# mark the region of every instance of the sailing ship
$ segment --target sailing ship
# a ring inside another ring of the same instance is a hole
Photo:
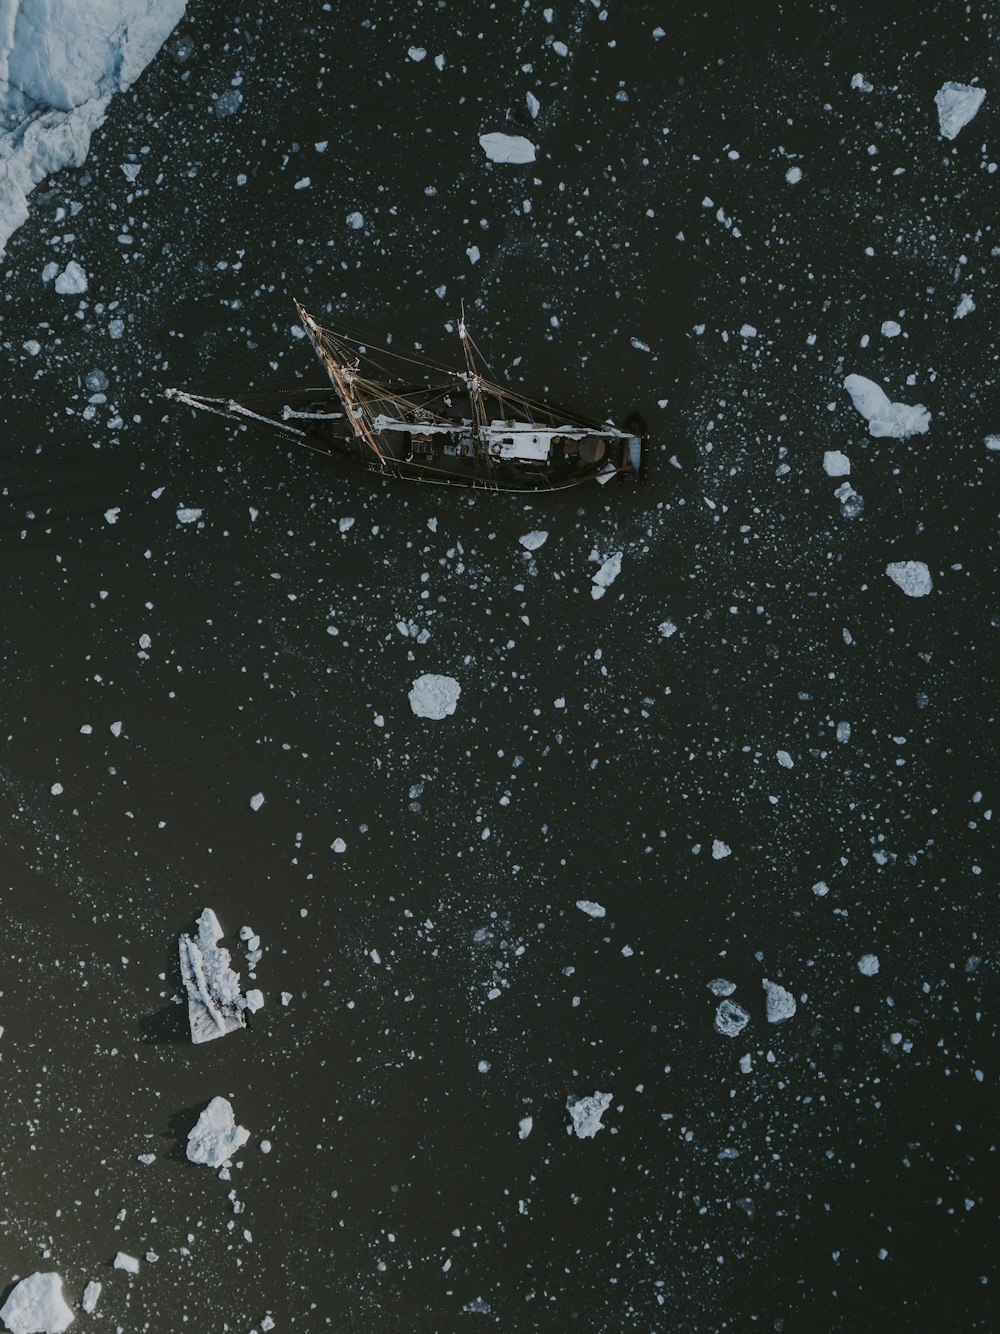
[[[464,355],[464,368],[447,368],[325,328],[296,301],[299,321],[329,379],[325,386],[234,397],[205,395],[175,388],[164,391],[168,399],[248,425],[271,428],[298,445],[344,459],[378,475],[422,483],[493,491],[548,492],[615,480],[644,481],[648,438],[642,418],[634,412],[618,427],[545,402],[536,402],[485,377],[480,356],[462,315],[457,327]],[[396,373],[405,364],[405,378]]]

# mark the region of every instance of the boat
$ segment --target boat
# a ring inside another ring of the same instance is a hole
[[[177,388],[167,389],[164,396],[195,410],[216,414],[244,425],[269,428],[302,447],[345,460],[377,475],[420,483],[492,491],[543,493],[614,481],[643,482],[646,473],[647,433],[643,419],[633,411],[619,427],[546,402],[536,402],[487,378],[463,314],[457,325],[465,367],[449,368],[325,328],[296,301],[299,323],[329,379],[322,387],[229,396],[206,395]]]

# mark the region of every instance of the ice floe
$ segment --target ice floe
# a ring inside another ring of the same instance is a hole
[[[103,121],[113,95],[127,89],[140,75],[186,11],[186,0],[93,0],[56,4],[49,0],[22,0],[0,6],[0,256],[4,254],[8,239],[28,216],[27,197],[47,175],[64,167],[82,165],[89,150],[91,135]]]
[[[84,1313],[88,1314],[92,1314],[96,1308],[103,1288],[103,1285],[98,1280],[91,1280],[87,1284],[84,1290],[81,1302],[81,1308]]]
[[[906,438],[911,435],[926,433],[929,428],[931,413],[922,405],[911,406],[901,403],[892,403],[882,389],[872,381],[858,374],[851,374],[844,379],[844,387],[850,395],[855,408],[869,423],[869,434],[874,437]]]
[[[576,907],[581,911],[594,918],[603,918],[606,914],[606,910],[601,904],[589,900],[581,899],[576,902]]]
[[[960,299],[953,313],[953,319],[963,319],[969,314],[975,311],[976,307],[975,303],[972,297],[967,294],[963,294]]]
[[[860,973],[865,976],[874,976],[880,970],[880,963],[877,955],[870,953],[865,953],[858,958],[857,963],[857,968]]]
[[[602,598],[608,589],[621,572],[622,560],[622,552],[616,552],[603,562],[592,578],[591,596],[596,600]]]
[[[408,696],[412,711],[416,716],[436,720],[440,720],[455,713],[461,687],[458,681],[448,676],[432,674],[425,674],[415,679]]]
[[[736,989],[736,985],[727,979],[717,978],[708,983],[708,989],[715,995],[721,997],[726,997],[731,995]]]
[[[0,1312],[0,1317],[11,1334],[61,1334],[74,1322],[74,1314],[63,1297],[61,1276],[53,1272],[35,1272],[19,1282],[12,1291]]]
[[[850,474],[851,466],[849,458],[839,450],[824,451],[823,462],[824,470],[828,476],[835,477],[846,476]]]
[[[250,1138],[250,1132],[236,1123],[232,1105],[225,1097],[217,1096],[211,1100],[188,1135],[186,1155],[191,1162],[218,1168],[231,1159]]]
[[[533,162],[536,157],[536,146],[523,136],[514,136],[499,132],[493,132],[479,136],[479,143],[491,161],[502,164],[524,164]]]
[[[245,1026],[244,1011],[252,1006],[241,993],[240,976],[230,966],[230,952],[217,944],[223,937],[223,932],[215,913],[206,907],[197,920],[197,933],[192,936],[182,934],[179,941],[179,954],[182,977],[187,994],[190,1029],[193,1043],[202,1043],[219,1037]]]
[[[55,277],[55,292],[60,295],[80,295],[88,290],[88,279],[86,273],[76,261],[69,261],[64,270]]]
[[[885,572],[888,576],[908,597],[921,597],[932,592],[933,584],[929,570],[925,562],[912,561],[894,562],[887,564]]]
[[[939,119],[939,128],[941,136],[952,141],[978,112],[986,96],[986,89],[949,81],[934,95]]]
[[[717,1032],[728,1037],[735,1037],[739,1035],[750,1021],[750,1015],[743,1007],[731,1000],[726,999],[721,1002],[716,1011],[714,1025]]]
[[[602,1117],[612,1101],[612,1093],[597,1092],[579,1099],[568,1098],[567,1106],[571,1119],[571,1124],[568,1130],[580,1138],[593,1138],[601,1130],[605,1129],[601,1122]]]
[[[138,1274],[140,1269],[140,1261],[135,1257],[125,1252],[119,1251],[116,1255],[113,1262],[113,1268],[133,1274]]]
[[[771,1023],[780,1023],[790,1018],[795,1014],[797,1006],[794,998],[790,992],[780,985],[764,979],[762,985],[766,994],[766,1018]]]
[[[545,543],[548,538],[549,534],[547,530],[535,530],[519,537],[518,541],[525,550],[532,552],[538,549]]]
[[[721,860],[731,855],[731,847],[719,839],[714,839],[712,846],[712,858],[715,860]]]

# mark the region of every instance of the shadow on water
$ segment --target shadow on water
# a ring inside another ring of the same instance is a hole
[[[171,1115],[168,1122],[168,1129],[164,1137],[176,1141],[164,1156],[170,1160],[187,1161],[186,1149],[189,1135],[208,1104],[207,1100],[192,1107],[181,1109]]]
[[[152,1044],[190,1044],[190,1034],[187,1005],[182,999],[180,1003],[171,999],[159,1010],[142,1018],[139,1023],[139,1037],[142,1042]],[[176,994],[183,998],[185,991],[181,973],[179,957],[176,945],[172,944],[168,952],[164,972],[167,982],[173,987]],[[190,921],[183,928],[187,933],[194,929]]]

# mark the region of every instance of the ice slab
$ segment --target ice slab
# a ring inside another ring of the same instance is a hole
[[[890,562],[886,567],[886,573],[908,597],[922,597],[931,592],[933,587],[931,576],[926,564],[918,561]]]
[[[218,1168],[232,1158],[249,1139],[251,1132],[236,1124],[232,1104],[225,1098],[217,1096],[204,1109],[195,1125],[189,1133],[186,1154],[191,1162]]]
[[[0,1312],[0,1317],[11,1334],[61,1334],[74,1322],[74,1314],[63,1297],[61,1276],[53,1272],[36,1272],[17,1283]]]
[[[241,993],[240,976],[230,966],[230,952],[217,944],[224,935],[215,913],[206,907],[197,920],[197,931],[194,936],[182,935],[179,942],[181,974],[188,997],[189,1024],[193,1043],[202,1043],[219,1037],[245,1026],[244,1012],[249,1006]]]
[[[857,963],[858,971],[864,976],[873,976],[878,973],[880,966],[880,962],[877,955],[870,953],[865,953],[858,958]]]
[[[601,904],[588,900],[582,899],[576,901],[576,907],[581,911],[594,918],[603,918],[606,914],[606,910]]]
[[[986,89],[949,81],[934,95],[939,119],[939,128],[941,136],[949,140],[955,139],[958,134],[976,115],[986,97]]]
[[[592,579],[591,596],[596,600],[601,598],[621,572],[622,564],[622,552],[616,552],[602,564]]]
[[[717,1032],[728,1037],[735,1037],[739,1035],[750,1021],[750,1015],[743,1007],[731,1000],[726,999],[721,1002],[716,1011],[714,1026]]]
[[[914,434],[927,433],[932,415],[922,404],[912,406],[901,403],[892,403],[882,389],[871,380],[856,374],[850,374],[844,379],[844,387],[850,395],[853,403],[858,412],[868,420],[870,436],[878,437],[906,438]]]
[[[782,1022],[792,1017],[796,1011],[797,1006],[794,998],[791,993],[781,986],[764,979],[762,985],[766,994],[766,1015],[769,1022],[774,1023]]]
[[[438,720],[455,713],[457,702],[461,689],[459,682],[448,676],[432,674],[425,674],[415,679],[408,696],[412,711],[416,716]]]
[[[479,138],[480,145],[491,161],[503,164],[523,164],[533,162],[536,156],[536,146],[522,136],[514,136],[498,132],[482,134]]]
[[[545,543],[549,535],[548,530],[535,530],[519,537],[518,541],[523,548],[530,552],[537,550]]]
[[[579,1099],[568,1098],[567,1106],[571,1119],[571,1126],[567,1128],[579,1138],[593,1138],[601,1130],[606,1128],[601,1123],[601,1118],[611,1103],[613,1094],[598,1092]]]
[[[76,0],[72,4],[41,0],[4,0],[0,5],[0,259],[13,232],[28,218],[27,197],[48,174],[67,166],[80,166],[85,161],[93,132],[102,124],[113,96],[127,89],[138,78],[185,12],[186,0]]]

